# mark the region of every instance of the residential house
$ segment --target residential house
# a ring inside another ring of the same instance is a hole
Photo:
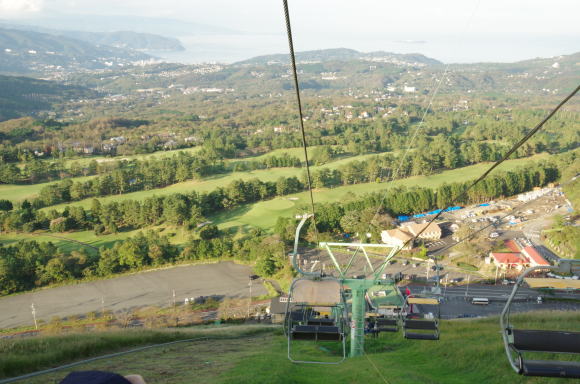
[[[489,258],[489,262],[493,262],[494,265],[499,268],[505,270],[510,269],[514,269],[521,270],[529,264],[527,259],[519,253],[503,253],[491,252]]]
[[[381,232],[381,239],[383,243],[392,245],[402,247],[405,243],[409,242],[404,248],[402,248],[407,250],[412,249],[413,245],[410,241],[413,237],[412,235],[401,229],[398,228],[390,230],[385,230]]]
[[[416,237],[420,232],[419,238],[423,239],[434,240],[439,240],[442,236],[442,231],[440,226],[436,223],[419,223],[409,222],[401,225],[402,229],[406,231]]]

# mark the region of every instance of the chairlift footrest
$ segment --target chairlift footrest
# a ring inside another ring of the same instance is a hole
[[[527,376],[551,377],[572,378],[580,378],[580,363],[568,361],[553,361],[531,360],[523,360],[522,369],[522,375]]]

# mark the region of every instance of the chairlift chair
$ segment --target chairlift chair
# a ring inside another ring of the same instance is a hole
[[[424,295],[410,295],[406,297],[402,315],[403,331],[405,339],[430,340],[439,340],[439,324],[440,312],[439,299],[436,297]],[[424,305],[435,306],[436,312],[431,319],[423,315],[418,318],[413,317],[413,315],[410,311],[412,305]]]
[[[377,295],[375,297],[376,292],[381,290],[385,286],[380,285],[370,288],[367,292],[367,301],[372,312],[369,316],[369,320],[372,320],[376,325],[375,331],[379,333],[384,332],[399,332],[401,311],[404,300],[398,288],[393,291],[396,294],[391,297]]]
[[[292,362],[303,363],[338,364],[346,358],[346,339],[345,334],[348,330],[346,318],[346,307],[340,281],[332,277],[322,277],[317,279],[303,278],[295,279],[290,288],[288,304],[292,303],[293,311],[300,310],[308,316],[297,321],[295,316],[287,316],[286,328],[288,333],[288,357]],[[342,343],[342,359],[335,362],[329,362],[296,360],[292,356],[292,344],[293,340],[320,341],[334,341]],[[329,312],[328,318],[315,315],[324,309]]]
[[[517,373],[526,376],[573,378],[580,378],[580,361],[532,360],[526,358],[524,354],[528,352],[565,353],[580,356],[580,332],[541,330],[517,329],[510,322],[510,315],[511,305],[519,287],[523,284],[527,275],[537,270],[550,270],[578,276],[580,272],[580,260],[568,260],[562,259],[556,266],[537,266],[529,268],[519,277],[511,293],[501,314],[500,320],[505,350],[510,364]],[[548,281],[557,279],[528,279],[536,281],[527,283],[533,288],[558,288],[579,289],[578,280],[569,279],[567,283],[560,280],[552,284]]]

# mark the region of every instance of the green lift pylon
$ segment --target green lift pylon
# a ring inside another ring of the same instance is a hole
[[[388,244],[354,243],[320,242],[319,246],[327,251],[333,264],[339,275],[337,278],[342,284],[350,289],[351,293],[351,304],[350,308],[351,320],[350,350],[349,357],[363,356],[364,352],[365,336],[366,295],[368,290],[373,287],[380,285],[382,290],[390,292],[393,297],[400,298],[400,294],[392,294],[398,289],[393,279],[380,278],[389,262],[399,249],[400,247]],[[299,236],[302,227],[307,219],[313,216],[312,214],[297,216],[301,220],[296,230],[292,263],[295,269],[303,276],[320,277],[321,272],[309,272],[301,269],[297,260]],[[364,255],[368,267],[371,272],[368,277],[360,278],[347,278],[347,274],[352,266],[356,258],[359,253]],[[343,247],[356,248],[357,250],[350,258],[346,266],[342,268],[333,253],[330,247]],[[373,266],[368,254],[365,248],[388,248],[392,249],[378,267]],[[402,305],[402,301],[399,303],[392,303]]]

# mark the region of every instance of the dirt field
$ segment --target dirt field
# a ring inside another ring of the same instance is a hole
[[[104,310],[119,311],[148,305],[165,306],[172,303],[174,289],[176,302],[183,302],[185,298],[214,295],[233,297],[245,297],[249,296],[248,278],[252,271],[249,267],[235,264],[230,261],[217,264],[186,266],[180,266],[169,269],[146,272],[104,280],[48,289],[30,293],[0,298],[0,328],[6,328],[33,324],[30,304],[34,303],[37,319],[48,321],[54,316],[62,317],[87,313],[93,311],[101,311],[104,300]],[[252,287],[252,297],[268,293],[262,285],[254,283]]]

